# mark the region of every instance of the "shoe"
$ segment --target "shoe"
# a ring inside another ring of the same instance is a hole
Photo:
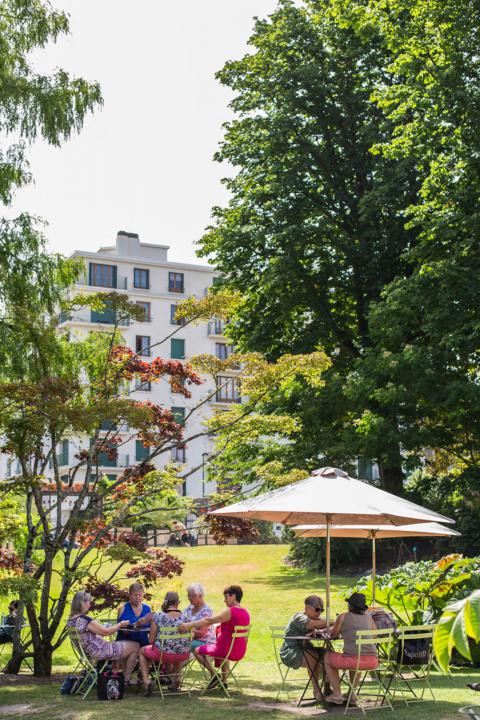
[[[151,679],[146,687],[144,685],[144,691],[143,693],[144,697],[149,697],[152,695],[154,687],[154,683]]]
[[[171,686],[169,689],[169,693],[178,693],[180,692],[180,688],[176,686]]]
[[[344,701],[343,697],[336,697],[332,695],[330,695],[325,697],[325,702],[330,703],[328,704],[343,705]]]
[[[209,683],[207,687],[207,690],[210,690],[215,688],[219,686],[220,684],[219,679],[215,676],[213,676]]]
[[[350,698],[349,705],[350,706],[358,707],[358,699],[356,695],[356,694],[353,693]],[[344,701],[347,702],[348,700],[348,693],[345,697],[344,695]]]

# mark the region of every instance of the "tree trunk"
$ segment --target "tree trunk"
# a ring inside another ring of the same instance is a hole
[[[385,491],[389,492],[398,496],[403,496],[403,488],[404,474],[400,463],[391,462],[387,461],[388,462],[379,463],[379,470],[382,487]]]
[[[52,662],[53,650],[50,642],[42,642],[41,644],[34,648],[33,656],[34,676],[37,677],[50,677],[52,669]]]
[[[24,651],[19,649],[16,650],[14,649],[11,657],[3,671],[6,674],[18,674],[21,668],[21,664],[25,657]]]

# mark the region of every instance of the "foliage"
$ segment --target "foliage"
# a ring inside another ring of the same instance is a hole
[[[297,567],[319,572],[325,570],[326,542],[324,538],[299,538],[294,536],[293,532],[288,531],[288,539],[291,543],[288,555],[288,562]],[[357,570],[361,567],[370,567],[371,559],[371,552],[370,543],[363,541],[343,539],[339,542],[334,537],[331,541],[331,566],[333,571],[344,570],[349,567],[354,566]]]
[[[382,575],[377,576],[376,585],[376,602],[390,610],[402,624],[421,624],[429,622],[437,622],[447,605],[454,600],[465,598],[472,590],[480,587],[480,558],[465,558],[457,554],[453,554],[434,561],[409,562]],[[364,577],[357,583],[355,590],[366,594],[368,602],[372,600],[372,577]]]
[[[403,476],[399,447],[399,428],[394,410],[382,408],[375,442],[356,429],[354,421],[366,409],[348,390],[366,349],[373,345],[369,324],[369,311],[389,282],[411,270],[404,251],[416,244],[416,231],[404,228],[404,209],[415,200],[417,185],[414,164],[407,158],[395,163],[370,149],[390,135],[392,123],[371,99],[372,92],[387,81],[391,52],[378,40],[379,30],[361,37],[334,13],[334,3],[327,0],[308,0],[298,3],[282,0],[267,20],[257,20],[249,43],[252,51],[241,59],[228,62],[216,77],[235,94],[230,105],[236,118],[229,122],[216,160],[234,165],[236,175],[225,180],[231,199],[227,207],[213,209],[214,222],[201,241],[201,254],[212,256],[222,275],[222,285],[243,292],[244,301],[230,321],[229,334],[242,349],[257,349],[273,359],[283,353],[311,353],[319,344],[332,359],[332,364],[322,377],[323,386],[314,388],[300,381],[279,390],[273,404],[278,413],[299,415],[303,430],[285,451],[291,464],[312,469],[320,464],[350,465],[358,455],[379,461],[383,486],[401,494]]]
[[[450,604],[445,608],[436,628],[433,642],[436,659],[442,670],[448,672],[452,652],[454,648],[467,659],[472,661],[471,644],[470,638],[477,643],[480,641],[480,590],[476,590],[467,597]]]

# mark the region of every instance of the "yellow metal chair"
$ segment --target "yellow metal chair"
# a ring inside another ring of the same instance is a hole
[[[368,710],[389,708],[393,710],[389,697],[388,686],[388,681],[391,671],[391,650],[395,641],[393,629],[365,630],[357,631],[356,640],[357,650],[356,669],[344,672],[342,679],[348,685],[348,690],[345,713],[351,708],[356,707],[364,714]],[[379,654],[378,668],[372,670],[364,670],[360,669],[363,647],[374,644],[383,650]]]
[[[84,677],[80,682],[75,692],[85,700],[93,688],[97,685],[98,677],[104,670],[109,660],[97,662],[89,657],[83,647],[80,634],[76,628],[67,626],[67,633],[77,662],[76,673],[80,667],[84,673]]]
[[[251,626],[247,626],[235,626],[233,631],[229,649],[225,657],[219,658],[208,656],[208,660],[213,661],[213,677],[203,668],[205,676],[208,680],[206,687],[201,692],[202,695],[212,689],[220,688],[226,697],[230,697],[227,685],[227,680],[232,679],[239,691],[243,692],[241,687],[235,674],[235,670],[240,660],[229,661],[236,640],[242,638],[248,642]],[[214,681],[216,687],[211,687]]]
[[[192,631],[180,633],[177,628],[170,626],[157,628],[156,644],[158,642],[160,653],[160,660],[152,662],[151,672],[154,682],[160,693],[162,700],[165,699],[165,695],[174,696],[174,693],[166,693],[161,682],[161,677],[167,678],[171,681],[177,681],[179,688],[185,688],[176,694],[187,694],[190,698],[190,689],[187,680],[191,667],[191,663],[188,659],[181,667],[179,673],[175,674],[162,673],[161,670],[164,663],[164,654],[168,652],[167,643],[173,641],[184,641],[187,648],[186,652],[189,652],[192,636]]]
[[[402,626],[396,630],[397,646],[391,664],[391,674],[388,685],[389,693],[394,697],[398,692],[406,704],[429,699],[436,700],[429,680],[433,659],[433,637],[435,629],[435,625]],[[425,698],[426,691],[430,692],[431,698]]]

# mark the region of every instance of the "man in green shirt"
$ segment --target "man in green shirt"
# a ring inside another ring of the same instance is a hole
[[[326,628],[326,622],[319,618],[324,609],[323,599],[316,595],[310,595],[305,600],[304,611],[295,613],[285,629],[285,639],[280,650],[280,658],[286,666],[296,669],[303,667],[307,668],[312,681],[315,698],[320,701],[322,697],[319,682],[321,664],[319,663],[320,649],[315,647],[308,640],[294,639],[299,636],[304,637],[316,630]]]

